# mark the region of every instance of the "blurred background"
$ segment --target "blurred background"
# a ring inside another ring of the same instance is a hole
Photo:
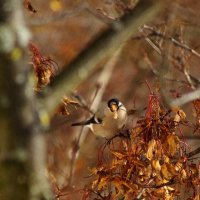
[[[119,98],[129,110],[136,110],[133,115],[130,115],[127,126],[134,127],[138,119],[145,114],[150,89],[160,96],[164,107],[167,108],[165,104],[166,96],[170,98],[176,98],[197,88],[199,84],[199,75],[200,73],[199,62],[200,57],[198,53],[200,44],[199,37],[200,31],[199,16],[200,1],[196,0],[176,0],[169,3],[167,7],[143,27],[138,27],[138,32],[134,35],[126,42],[121,50],[112,56],[103,60],[98,64],[89,77],[72,92],[79,96],[89,108],[92,104],[96,91],[101,90],[102,82],[101,76],[105,77],[105,73],[109,73],[107,78],[103,79],[103,83],[106,83],[101,100],[106,101],[112,98]],[[138,2],[137,0],[106,0],[102,1],[88,0],[83,1],[77,0],[48,0],[44,1],[38,0],[32,0],[31,3],[37,13],[32,13],[27,10],[25,12],[28,26],[32,33],[32,37],[31,42],[36,45],[43,55],[48,56],[57,63],[59,67],[58,74],[68,67],[67,66],[103,32],[108,29],[111,23],[118,20],[121,16],[133,9]],[[99,159],[99,155],[102,151],[102,147],[105,143],[105,139],[95,137],[88,128],[82,130],[82,127],[71,127],[72,123],[85,119],[91,116],[89,112],[73,105],[67,106],[68,114],[63,115],[57,112],[52,118],[50,130],[47,136],[48,153],[47,166],[48,175],[50,178],[56,194],[60,193],[59,199],[80,199],[81,192],[69,192],[85,187],[90,181],[90,174],[88,169],[98,165]],[[193,135],[191,129],[184,127],[184,134],[188,144],[194,148],[199,142],[198,135]],[[196,123],[196,113],[193,104],[191,103],[182,107],[191,123]],[[78,137],[80,140],[77,147],[76,141]],[[163,56],[167,61],[167,65],[163,60]],[[77,73],[77,78],[82,75]],[[74,99],[74,95],[68,97]]]

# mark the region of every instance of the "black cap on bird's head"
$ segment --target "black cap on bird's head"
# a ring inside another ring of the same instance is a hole
[[[112,112],[113,112],[117,111],[122,104],[121,103],[117,98],[112,98],[114,99],[110,99],[107,104],[108,104],[108,106]]]

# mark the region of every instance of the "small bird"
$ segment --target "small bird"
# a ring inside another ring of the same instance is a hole
[[[117,134],[120,129],[125,125],[127,118],[127,111],[125,107],[118,99],[114,98],[110,100],[106,103],[102,103],[97,112],[97,113],[90,118],[88,120],[72,124],[72,126],[89,125],[93,133],[97,136],[101,137],[110,138]]]

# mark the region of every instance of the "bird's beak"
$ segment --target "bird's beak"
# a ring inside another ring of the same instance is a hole
[[[111,104],[111,111],[113,112],[113,116],[115,120],[116,119],[118,118],[117,109],[118,109],[117,105],[113,104],[112,106]]]
[[[111,106],[111,110],[112,112],[116,112],[118,108],[116,104],[112,104]]]

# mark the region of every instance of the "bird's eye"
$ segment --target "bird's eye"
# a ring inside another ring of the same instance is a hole
[[[108,102],[108,106],[111,110],[112,108],[113,107],[117,107],[118,109],[119,104],[119,100],[117,99],[110,99]]]

